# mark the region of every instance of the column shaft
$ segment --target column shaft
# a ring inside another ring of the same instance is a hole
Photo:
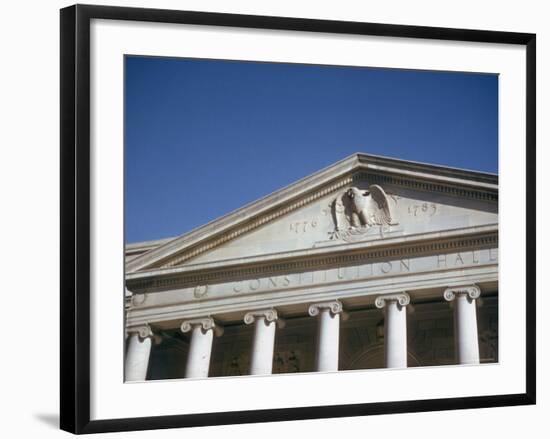
[[[187,361],[185,375],[186,378],[201,378],[208,377],[213,337],[213,329],[209,329],[203,330],[201,325],[193,325],[190,346]]]
[[[476,309],[476,303],[475,299],[470,299],[467,294],[457,294],[456,298],[454,311],[456,346],[457,359],[460,364],[478,364],[480,360],[479,357],[479,348]]]
[[[407,306],[410,302],[410,296],[405,292],[400,293],[380,295],[375,299],[375,306],[380,309],[384,309],[385,319],[384,333],[385,333],[384,341],[385,347],[385,364],[387,368],[406,368],[408,351],[407,348],[407,327],[406,314]]]
[[[317,335],[317,340],[316,363],[315,362],[316,371],[337,371],[339,360],[339,337],[340,313],[333,314],[329,308],[321,308],[318,316]]]
[[[385,309],[385,363],[387,368],[403,368],[407,367],[407,336],[406,313],[406,307],[401,307],[395,299],[387,302]]]
[[[139,334],[136,331],[129,336],[125,362],[125,381],[145,381],[148,369],[152,341],[151,337],[141,338]]]
[[[257,317],[255,320],[254,336],[252,350],[250,369],[250,375],[266,375],[272,373],[272,369],[274,346],[275,339],[276,321],[267,321],[265,317]]]
[[[470,286],[452,287],[445,290],[444,295],[445,300],[453,303],[454,307],[455,347],[457,360],[459,364],[479,364],[479,350],[477,320],[476,309],[476,300],[481,296],[481,291],[479,287],[475,285]]]

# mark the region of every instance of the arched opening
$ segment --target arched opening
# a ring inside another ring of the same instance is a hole
[[[351,359],[347,368],[353,370],[367,369],[384,368],[385,364],[384,357],[385,353],[383,344],[379,344],[368,348],[358,353]],[[421,365],[416,355],[408,351],[407,360],[408,367],[413,367]]]

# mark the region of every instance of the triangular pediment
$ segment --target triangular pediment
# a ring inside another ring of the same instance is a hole
[[[356,154],[331,166],[208,224],[174,239],[161,242],[127,261],[127,271],[131,272],[232,260],[242,258],[293,252],[311,249],[344,245],[348,243],[388,239],[403,236],[496,224],[498,220],[498,179],[496,175],[360,154]],[[350,188],[358,195],[353,199]]]

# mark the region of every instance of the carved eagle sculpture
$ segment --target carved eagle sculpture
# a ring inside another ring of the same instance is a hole
[[[367,191],[352,187],[340,194],[334,201],[333,207],[334,220],[337,231],[342,231],[350,228],[370,227],[376,225],[392,225],[397,224],[393,218],[388,197],[384,190],[378,185],[370,185]]]

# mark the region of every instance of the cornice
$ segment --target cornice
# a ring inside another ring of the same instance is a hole
[[[182,246],[189,248],[213,234],[224,233],[233,226],[244,223],[254,215],[263,215],[277,204],[286,203],[303,195],[316,186],[327,183],[348,173],[357,165],[358,158],[354,155],[332,165],[254,202],[244,206],[232,212],[193,230],[129,262],[126,266],[127,272],[136,271],[146,267],[153,267],[168,254],[180,250]]]
[[[467,182],[457,180],[446,182],[434,181],[427,176],[422,178],[419,176],[412,178],[405,176],[369,172],[368,174],[364,172],[359,174],[359,179],[368,179],[374,183],[385,184],[389,184],[419,191],[437,193],[457,197],[467,198],[482,201],[498,203],[498,188],[495,192],[493,185],[488,185],[484,184],[479,188],[479,184],[473,185],[468,185]]]
[[[214,283],[221,280],[225,281],[290,273],[321,268],[327,268],[374,262],[382,260],[392,260],[432,254],[439,254],[455,252],[464,249],[476,249],[498,247],[498,225],[489,225],[439,232],[424,233],[416,235],[330,247],[326,247],[266,256],[243,258],[238,260],[207,263],[169,269],[162,269],[145,272],[129,273],[126,277],[126,286],[134,292],[151,292]]]
[[[444,179],[448,182],[478,186],[485,186],[489,188],[494,186],[498,186],[498,174],[482,172],[420,162],[397,159],[388,157],[357,153],[357,159],[360,166],[364,166],[372,170],[382,170],[393,173],[404,175],[412,175],[416,177],[420,177],[437,178]]]
[[[128,256],[128,254],[143,253],[152,249],[157,248],[175,239],[177,237],[172,237],[168,238],[164,238],[155,240],[138,242],[127,244],[125,246],[125,251]]]
[[[468,198],[493,203],[498,202],[498,177],[494,175],[423,164],[360,154],[356,154],[259,200],[164,244],[150,250],[128,262],[126,266],[127,272],[133,272],[149,268],[167,268],[177,266],[195,257],[311,203],[333,193],[358,180],[363,180],[415,190]]]
[[[228,233],[224,233],[197,246],[183,252],[166,263],[159,266],[162,268],[167,268],[176,266],[192,258],[221,245],[278,218],[288,214],[325,196],[335,192],[344,187],[352,183],[356,179],[355,176],[348,176],[337,181],[331,184],[327,185],[312,193],[289,203],[281,208],[275,209],[247,222],[240,226],[236,227]]]

